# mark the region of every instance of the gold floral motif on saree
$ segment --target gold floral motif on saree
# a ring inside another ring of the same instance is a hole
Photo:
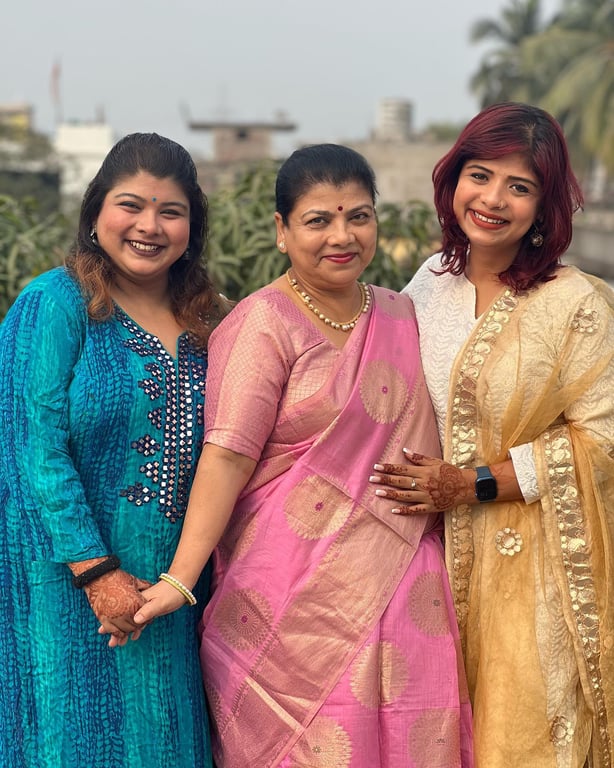
[[[404,654],[391,642],[380,642],[370,644],[361,651],[352,665],[351,678],[351,690],[358,701],[364,706],[370,709],[376,709],[382,705],[390,704],[402,694],[408,684],[409,674],[407,660]]]
[[[409,755],[415,768],[461,768],[458,759],[460,744],[460,722],[457,728],[444,727],[445,720],[453,719],[458,721],[458,714],[456,710],[433,709],[424,711],[411,725],[409,731]],[[442,733],[455,734],[446,738],[442,737]]]
[[[329,717],[318,715],[313,721],[289,755],[288,768],[303,768],[308,765],[312,768],[347,768],[350,764],[352,753],[352,748],[349,736],[342,726]]]
[[[229,593],[220,600],[218,615],[214,618],[223,637],[231,646],[240,650],[246,650],[258,647],[269,634],[273,612],[266,597],[258,591],[251,589],[240,589]]]
[[[409,613],[413,623],[422,633],[434,637],[443,636],[450,633],[450,629],[443,585],[440,573],[428,572],[418,576],[411,588],[409,595]]]
[[[375,422],[384,424],[393,423],[399,419],[408,397],[408,389],[403,376],[392,364],[382,360],[374,360],[367,364],[360,382],[360,393],[363,405],[368,414]]]
[[[349,494],[333,488],[330,483],[317,475],[309,475],[300,481],[288,494],[284,502],[284,516],[290,528],[301,538],[311,540],[317,540],[331,535],[337,532],[350,516],[353,506],[353,502]]]

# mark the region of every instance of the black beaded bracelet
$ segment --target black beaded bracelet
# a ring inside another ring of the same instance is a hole
[[[77,575],[73,575],[72,580],[73,586],[79,590],[101,576],[114,570],[119,569],[121,564],[119,558],[115,555],[110,555],[108,558]]]

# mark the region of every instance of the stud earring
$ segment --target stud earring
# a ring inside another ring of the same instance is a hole
[[[531,235],[530,238],[531,243],[533,246],[538,248],[542,246],[544,242],[544,236],[538,231],[536,225],[532,225],[534,230]]]
[[[278,243],[278,247],[280,251],[280,252],[285,253],[286,249],[286,247],[285,240],[284,242],[283,240]]]

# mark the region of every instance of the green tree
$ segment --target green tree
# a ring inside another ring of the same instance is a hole
[[[610,173],[614,172],[614,3],[610,0],[568,0],[563,11],[551,25],[537,37],[527,42],[523,54],[526,71],[540,66],[548,78],[539,103],[559,119],[570,143],[576,164],[590,168],[594,159],[600,160]]]
[[[222,189],[209,196],[209,216],[210,230],[207,256],[209,272],[215,283],[228,297],[236,300],[244,297],[273,280],[284,271],[285,257],[277,251],[273,215],[275,208],[275,181],[278,165],[271,161],[256,166],[246,172],[234,186]]]
[[[391,203],[378,204],[378,248],[373,263],[365,272],[365,280],[374,284],[399,290],[404,287],[423,261],[439,248],[440,227],[433,207],[422,201],[416,200],[401,206]]]
[[[274,193],[277,164],[265,163],[250,169],[233,187],[224,189],[210,196],[210,236],[207,254],[209,271],[219,289],[232,300],[241,299],[280,276],[288,267],[287,257],[277,250],[274,221],[275,201]],[[364,280],[397,290],[404,286],[422,258],[431,250],[434,234],[437,228],[433,210],[424,203],[414,202],[403,207],[387,204],[378,207],[380,237],[375,258],[365,273]]]
[[[18,200],[23,200],[30,197],[36,199],[41,213],[50,214],[60,210],[60,169],[49,138],[33,131],[18,129],[5,125],[0,125],[0,195],[7,195]]]
[[[19,202],[7,196],[0,196],[0,319],[4,317],[10,306],[27,282],[35,276],[62,262],[69,240],[65,221],[60,214],[41,216],[35,202],[31,198]]]
[[[502,43],[501,47],[487,55],[471,82],[473,90],[480,95],[482,106],[504,100],[523,101],[539,105],[554,115],[563,126],[576,170],[580,176],[589,175],[596,163],[604,166],[610,173],[614,172],[614,5],[611,0],[564,0],[562,9],[545,25],[539,26],[539,0],[512,0],[511,5],[503,11],[503,22],[483,20],[474,26],[471,37],[475,41],[495,39]]]
[[[542,29],[540,0],[511,0],[510,5],[502,10],[502,20],[490,19],[478,20],[471,29],[470,37],[472,42],[494,41],[499,46],[486,54],[479,69],[471,79],[470,86],[479,98],[482,107],[507,100],[533,101],[538,94],[540,87],[534,76],[523,69],[521,51],[526,40],[538,34]]]

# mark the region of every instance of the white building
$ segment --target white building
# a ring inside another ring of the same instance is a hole
[[[413,130],[413,107],[411,101],[398,98],[387,98],[381,100],[377,106],[375,125],[373,133],[373,140],[379,142],[407,142],[412,138]]]
[[[104,123],[62,123],[58,125],[53,143],[61,167],[61,184],[60,191],[62,199],[80,199],[83,195],[87,186],[98,170],[102,162],[114,143],[113,131],[110,126]]]

